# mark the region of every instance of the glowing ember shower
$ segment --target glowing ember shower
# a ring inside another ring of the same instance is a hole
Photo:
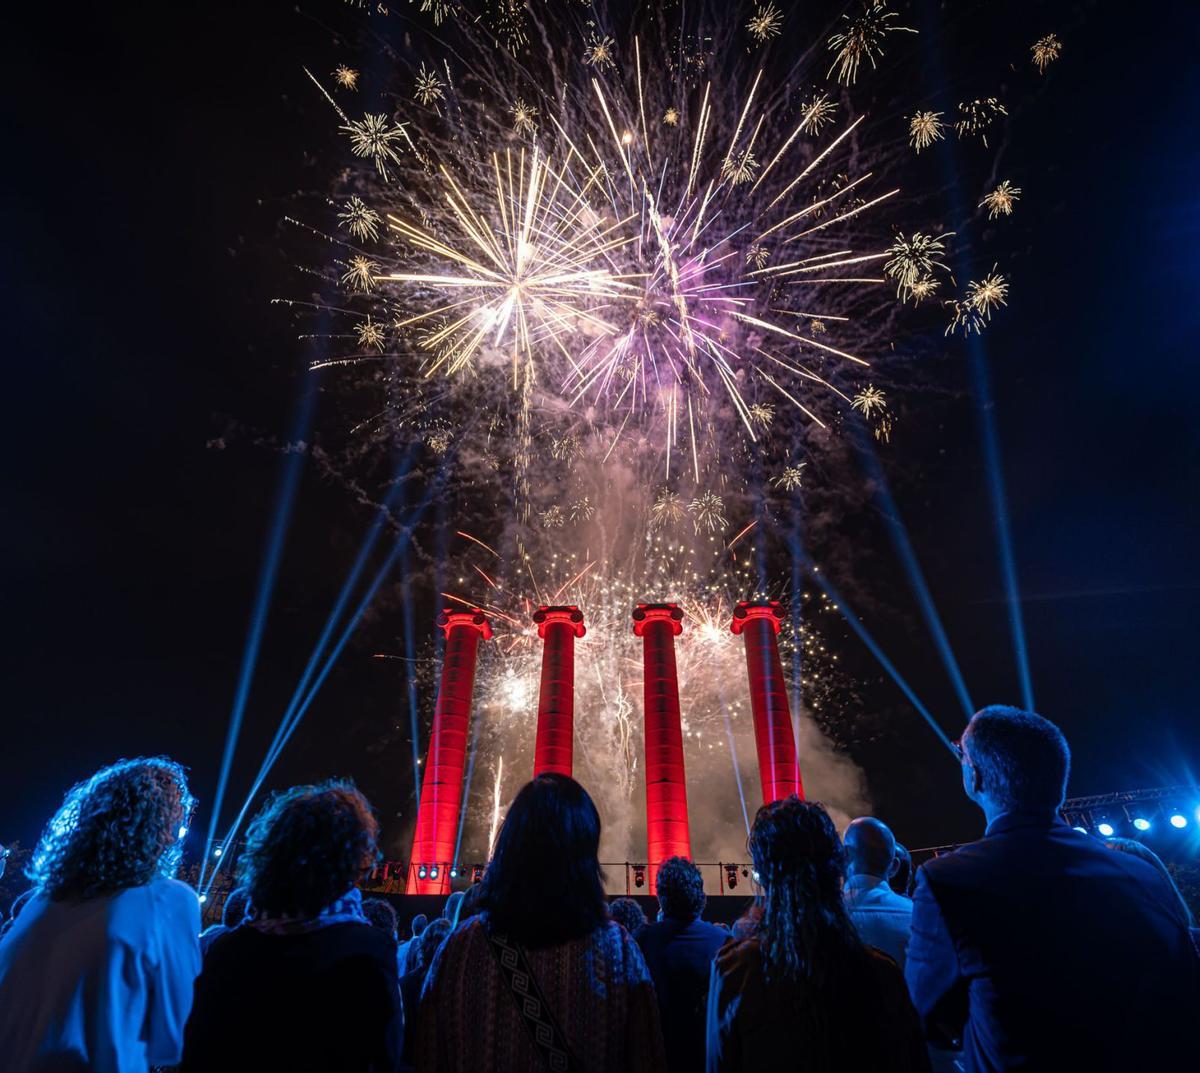
[[[767,803],[795,794],[804,797],[798,762],[787,691],[778,649],[777,637],[782,617],[782,607],[776,600],[765,603],[739,603],[734,610],[731,631],[744,637],[749,684],[763,801]]]
[[[491,624],[481,610],[455,611],[445,609],[438,615],[437,623],[445,632],[446,640],[440,688],[436,704],[429,748],[425,761],[422,789],[410,862],[407,892],[421,894],[445,894],[450,892],[450,872],[456,845],[478,642],[492,636]]]
[[[574,640],[586,633],[582,613],[576,606],[542,606],[532,615],[540,638],[544,640],[534,764],[534,776],[551,772],[571,776],[573,771],[574,657]]]
[[[683,611],[677,604],[639,604],[633,613],[635,635],[643,638],[645,767],[647,806],[646,812],[650,892],[656,892],[656,871],[663,861],[673,856],[691,857],[685,774],[674,637],[682,632]]]

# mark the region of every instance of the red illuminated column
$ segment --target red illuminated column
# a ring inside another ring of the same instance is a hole
[[[453,860],[456,843],[478,642],[493,636],[489,622],[481,611],[453,611],[446,609],[439,614],[437,624],[445,631],[446,639],[441,680],[435,710],[431,737],[424,767],[422,789],[410,862],[407,893],[428,894],[447,894],[450,889],[449,867]],[[423,865],[427,871],[426,879],[419,878],[419,870]]]
[[[778,649],[777,637],[782,617],[782,607],[776,600],[765,603],[739,603],[734,611],[731,627],[733,633],[744,637],[751,700],[763,801],[769,803],[794,794],[803,797],[803,790],[798,763],[787,691]]]
[[[655,892],[658,865],[671,856],[691,857],[685,776],[674,639],[682,630],[683,611],[675,604],[639,604],[633,613],[634,633],[643,639],[644,671],[644,718],[649,884],[651,893]]]
[[[585,635],[583,613],[575,606],[542,606],[532,617],[544,642],[535,751],[534,776],[547,773],[555,773],[572,776],[573,763],[574,639]]]

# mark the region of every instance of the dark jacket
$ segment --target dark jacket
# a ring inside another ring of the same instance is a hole
[[[266,935],[244,924],[218,937],[209,949],[195,987],[194,1005],[185,1030],[181,1073],[243,1069],[353,1073],[395,1070],[400,1060],[404,1024],[397,978],[395,944],[387,934],[364,923],[342,923],[295,935]]]
[[[704,1068],[704,1032],[706,1000],[711,967],[715,955],[729,937],[729,932],[698,919],[689,922],[665,918],[662,922],[646,924],[636,936],[653,982],[658,1002],[669,1073],[697,1073]]]
[[[930,1039],[962,1038],[966,1071],[1121,1070],[1174,1068],[1194,1047],[1195,1016],[1200,1009],[1200,976],[1182,907],[1156,869],[1133,856],[1113,851],[1054,817],[1014,813],[997,817],[982,840],[926,863],[918,873],[905,976]]]
[[[901,971],[888,956],[864,944],[842,954],[821,983],[805,986],[783,979],[768,978],[758,937],[728,942],[716,956],[708,1000],[707,1027],[707,1070],[711,1073],[756,1073],[777,1068],[803,1073],[928,1073],[929,1061],[916,1013],[912,1007]]]

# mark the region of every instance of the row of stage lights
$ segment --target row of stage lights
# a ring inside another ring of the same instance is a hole
[[[468,866],[453,864],[448,866],[436,864],[420,863],[416,867],[417,878],[421,880],[437,880],[441,874],[443,869],[447,869],[450,880],[465,876],[470,873],[472,883],[478,883],[483,879],[484,866],[480,864]]]
[[[1122,827],[1131,827],[1138,834],[1148,833],[1160,823],[1181,832],[1194,823],[1200,825],[1200,803],[1189,809],[1176,805],[1161,808],[1135,805],[1127,805],[1117,809],[1095,809],[1077,812],[1066,811],[1066,819],[1075,829],[1083,833],[1094,833],[1105,838],[1110,838],[1118,835]]]

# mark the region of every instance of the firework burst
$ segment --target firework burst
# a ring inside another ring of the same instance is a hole
[[[446,85],[435,70],[430,70],[422,63],[419,69],[413,95],[415,100],[427,107],[433,106],[444,99]]]
[[[746,27],[753,38],[761,44],[781,33],[783,22],[783,15],[773,2],[756,8]]]
[[[996,97],[989,97],[959,103],[958,108],[959,117],[953,126],[959,138],[977,137],[987,147],[987,136],[991,127],[1008,114],[1005,106]]]
[[[370,292],[375,289],[377,279],[378,263],[363,255],[356,255],[351,258],[347,270],[341,278],[341,282],[353,290],[361,292]]]
[[[1040,73],[1044,74],[1046,67],[1052,62],[1058,59],[1062,50],[1062,42],[1053,34],[1049,34],[1039,39],[1031,48],[1032,61],[1037,67]]]
[[[831,77],[836,70],[838,83],[852,86],[857,80],[861,64],[866,59],[874,69],[883,54],[883,47],[889,34],[896,32],[917,33],[913,29],[891,23],[899,14],[889,10],[886,0],[865,0],[862,11],[856,17],[845,13],[841,18],[847,25],[829,38],[828,47],[836,56],[827,74]]]
[[[1020,199],[1021,189],[1014,186],[1007,180],[1003,180],[997,187],[987,194],[979,204],[979,207],[987,207],[989,211],[988,216],[990,220],[1002,215],[1011,215],[1015,204]]]
[[[831,100],[827,94],[822,93],[813,95],[801,105],[801,116],[800,129],[804,132],[810,134],[820,133],[822,129],[832,123],[837,110],[837,104]]]
[[[675,524],[684,519],[687,514],[687,508],[682,498],[675,492],[668,489],[663,489],[657,495],[650,511],[650,520],[652,528],[659,529]]]
[[[706,491],[692,500],[688,506],[688,511],[691,516],[696,533],[706,532],[715,534],[724,530],[728,525],[723,498],[714,492]]]
[[[872,384],[860,390],[852,399],[852,408],[868,418],[886,411],[886,399],[884,393]]]
[[[343,65],[340,65],[333,70],[332,76],[336,84],[341,87],[350,90],[356,90],[360,75],[358,71]]]
[[[800,464],[786,466],[770,483],[775,487],[788,492],[802,487],[803,471],[808,463],[798,463]]]
[[[888,250],[890,258],[884,265],[885,274],[897,282],[897,295],[904,300],[912,296],[917,287],[930,278],[936,268],[947,268],[939,259],[945,252],[945,240],[949,235],[930,235],[915,231],[910,236],[898,235]],[[931,292],[923,288],[924,296]]]
[[[378,239],[381,216],[357,196],[351,196],[338,216],[339,225],[347,228],[352,236],[361,241]]]
[[[909,122],[909,131],[910,145],[918,152],[936,142],[944,139],[944,125],[941,118],[944,113],[929,111],[921,111],[912,116]]]

